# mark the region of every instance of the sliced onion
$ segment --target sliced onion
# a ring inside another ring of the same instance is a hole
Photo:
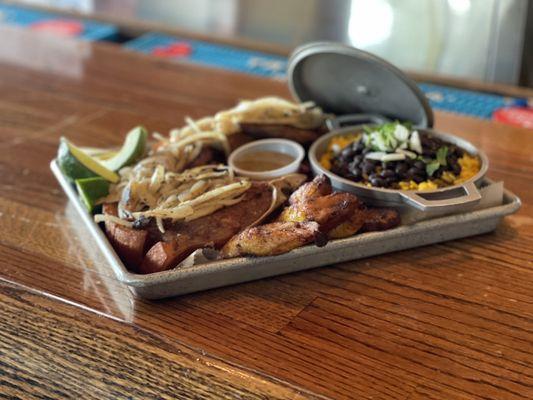
[[[197,132],[173,142],[169,143],[170,144],[164,148],[166,149],[170,149],[174,154],[178,154],[181,149],[187,145],[201,141],[205,141],[209,143],[219,143],[227,154],[229,154],[230,150],[228,142],[226,136],[218,132],[214,131],[200,131],[202,132]]]
[[[405,154],[397,153],[392,153],[390,154],[386,154],[386,155],[382,157],[381,161],[384,162],[398,161],[405,160],[406,156]]]
[[[170,219],[177,220],[183,219],[193,214],[194,210],[192,206],[186,205],[180,205],[173,208],[168,209],[164,209],[158,208],[150,210],[139,212],[135,212],[131,214],[137,219],[142,216],[147,217],[157,217],[166,218]]]
[[[408,157],[412,159],[415,159],[417,156],[417,154],[408,150],[405,150],[400,148],[396,150],[396,153],[404,154]]]
[[[332,146],[332,150],[334,153],[338,153],[342,150],[340,146],[337,144],[333,144]]]
[[[165,169],[163,165],[157,165],[153,174],[150,181],[150,186],[149,186],[151,191],[157,191],[164,181],[165,175]]]
[[[367,159],[381,161],[383,157],[387,155],[387,153],[383,152],[370,152],[365,155],[366,160]]]
[[[301,104],[290,102],[284,99],[277,97],[265,97],[252,101],[242,101],[235,107],[231,109],[222,111],[215,115],[216,130],[227,135],[235,133],[240,131],[240,124],[244,123],[289,125],[297,128],[308,129],[315,129],[323,124],[326,116],[320,108],[308,103]]]
[[[133,222],[125,220],[115,216],[107,214],[97,214],[93,216],[96,223],[104,222],[108,222],[115,223],[115,224],[127,227],[133,227]]]
[[[169,141],[170,140],[159,133],[157,132],[153,132],[152,135],[152,137],[158,141],[164,143],[162,144],[167,144]]]
[[[184,127],[180,129],[174,129],[170,131],[170,141],[177,141],[195,132],[197,128],[202,131],[206,130],[211,131],[215,129],[215,122],[213,117],[206,117],[199,120],[194,121],[195,127],[191,127],[189,124]]]
[[[394,132],[395,137],[398,141],[403,142],[407,141],[409,138],[409,130],[404,126],[400,124],[396,124]]]
[[[163,223],[163,221],[161,217],[156,217],[155,220],[156,220],[156,224],[158,228],[161,233],[165,233],[165,229]]]
[[[202,180],[195,182],[189,189],[181,193],[177,196],[177,199],[181,202],[187,201],[199,196],[201,194],[207,189],[208,185],[206,181],[205,180]]]
[[[423,153],[420,137],[418,131],[414,131],[411,135],[409,145],[410,149],[414,151],[419,154]]]
[[[376,135],[373,139],[374,144],[378,147],[379,150],[385,151],[389,150],[389,148],[385,142],[385,141],[380,135]]]
[[[184,219],[185,221],[189,221],[197,219],[211,214],[220,209],[224,207],[230,206],[238,203],[243,200],[243,196],[237,197],[239,198],[221,200],[215,204],[208,204],[201,207],[195,209],[194,213]]]

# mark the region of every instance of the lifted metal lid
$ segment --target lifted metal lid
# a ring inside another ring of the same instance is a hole
[[[372,114],[386,117],[391,120],[408,121],[419,127],[432,127],[434,122],[433,113],[428,101],[423,93],[413,81],[397,68],[384,60],[369,53],[343,44],[330,42],[315,42],[297,48],[290,57],[288,67],[288,76],[290,89],[294,97],[303,102],[312,101],[326,111],[337,115],[354,114]]]

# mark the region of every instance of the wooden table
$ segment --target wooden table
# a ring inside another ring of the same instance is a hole
[[[127,130],[140,122],[153,131],[164,132],[182,124],[184,116],[201,117],[232,105],[239,99],[271,94],[288,96],[284,83],[162,60],[124,51],[113,45],[80,43],[2,28],[0,42],[0,397],[39,398],[280,398],[437,399],[533,399],[533,131],[437,112],[437,128],[468,138],[487,152],[491,161],[490,175],[520,196],[524,204],[520,212],[506,219],[495,233],[156,302],[137,299],[116,280],[49,171],[49,162],[54,156],[61,134],[81,145],[98,146],[118,145]]]

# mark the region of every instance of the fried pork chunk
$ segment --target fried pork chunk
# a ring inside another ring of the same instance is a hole
[[[327,239],[324,234],[320,232],[318,223],[314,222],[275,222],[267,224],[249,228],[234,236],[221,250],[221,257],[225,258],[229,258],[241,256],[270,256],[282,254],[290,251],[294,249],[314,242],[318,245],[322,245],[326,243]]]
[[[233,236],[249,226],[258,224],[287,200],[287,196],[304,182],[305,176],[298,174],[293,174],[270,182],[253,182],[252,186],[244,195],[243,200],[236,204],[221,209],[209,215],[191,221],[165,222],[165,233],[161,233],[153,220],[141,230],[132,230],[128,231],[131,237],[139,232],[144,232],[147,237],[144,246],[147,251],[144,257],[134,270],[140,273],[149,273],[163,271],[175,266],[197,249],[210,246],[219,249]],[[126,237],[119,237],[123,242],[127,242]]]
[[[314,129],[306,129],[298,128],[286,125],[278,125],[274,124],[270,125],[266,124],[241,123],[240,126],[243,133],[251,137],[258,138],[282,138],[292,140],[302,144],[307,145],[319,138],[321,134],[326,131],[321,127]]]
[[[128,227],[122,226],[112,222],[105,222],[105,232],[115,250],[128,269],[132,270],[136,270],[137,266],[142,262],[147,236],[147,232],[133,229]],[[117,203],[103,204],[103,213],[111,215],[115,217],[118,215],[117,208]]]
[[[151,273],[165,270],[175,266],[198,248],[210,246],[220,248],[234,235],[260,218],[271,207],[272,195],[271,190],[267,183],[254,183],[250,189],[246,192],[242,201],[234,205],[223,208],[209,215],[194,220],[167,224],[165,233],[161,234],[157,228],[153,225],[149,228],[151,241],[156,243],[148,251],[140,267],[139,273]]]

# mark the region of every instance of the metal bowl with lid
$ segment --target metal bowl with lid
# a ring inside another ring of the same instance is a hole
[[[343,44],[326,42],[318,42],[305,45],[296,49],[291,56],[288,68],[289,86],[294,97],[303,102],[312,101],[326,112],[338,116],[328,121],[329,133],[315,141],[309,151],[309,160],[314,174],[326,174],[331,180],[334,188],[356,194],[371,204],[378,206],[414,207],[431,215],[440,215],[455,212],[466,211],[480,201],[481,197],[478,188],[488,169],[488,159],[485,154],[469,142],[453,135],[432,130],[434,119],[432,110],[425,96],[414,82],[396,67],[376,56]],[[476,175],[463,183],[430,191],[405,190],[370,187],[339,176],[324,168],[319,161],[332,138],[341,135],[350,135],[361,132],[363,125],[376,125],[395,120],[412,123],[414,128],[421,132],[455,145],[480,159],[480,169]]]

